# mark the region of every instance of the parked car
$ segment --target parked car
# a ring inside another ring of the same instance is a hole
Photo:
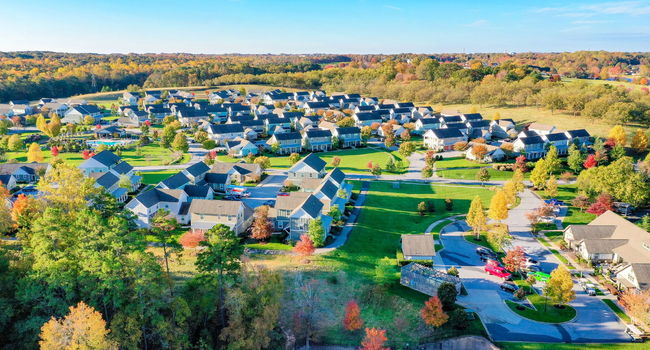
[[[504,279],[502,280],[507,280],[511,279],[511,274],[509,273],[502,267],[490,264],[486,264],[484,268],[487,274],[496,276],[497,277]]]
[[[534,276],[536,280],[542,282],[546,282],[550,279],[550,275],[546,273],[539,271],[535,272],[533,272],[527,275],[532,276]]]
[[[494,259],[498,258],[497,257],[497,254],[491,250],[488,249],[483,247],[480,247],[476,248],[476,254],[482,257],[484,256],[487,257],[491,257]]]
[[[514,294],[519,288],[516,284],[507,282],[505,282],[499,285],[500,289],[507,292],[512,293]]]
[[[494,266],[502,268],[504,268],[503,264],[499,261],[495,259],[492,259],[488,258],[485,260],[486,264],[487,265]]]
[[[279,196],[289,196],[289,193],[284,192],[280,192],[276,195]]]
[[[595,296],[596,294],[596,286],[591,283],[586,283],[583,287],[583,288],[588,295],[591,296]]]

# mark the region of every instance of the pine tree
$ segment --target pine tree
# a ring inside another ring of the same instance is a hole
[[[610,131],[608,137],[615,140],[616,144],[618,145],[625,146],[626,144],[627,138],[626,133],[624,129],[621,125],[615,125]]]
[[[443,325],[447,322],[449,317],[443,310],[442,304],[440,300],[436,295],[427,300],[424,306],[420,311],[421,317],[426,324],[433,327],[437,328]]]
[[[28,148],[27,157],[28,162],[43,162],[44,158],[42,151],[40,147],[36,142],[32,142]]]
[[[506,195],[502,189],[497,189],[496,194],[492,197],[489,208],[488,213],[489,218],[498,221],[502,221],[508,217],[508,212]]]
[[[82,301],[75,306],[71,306],[67,315],[61,319],[52,318],[42,326],[41,331],[39,344],[41,350],[101,350],[118,349],[117,344],[107,338],[110,331],[106,327],[106,322],[103,320],[102,315],[93,308],[88,306]]]
[[[477,241],[480,237],[481,230],[485,227],[486,223],[486,219],[485,212],[482,202],[478,195],[472,199],[468,213],[466,219],[467,224],[473,229]]]
[[[360,309],[356,301],[350,300],[346,305],[344,318],[343,323],[344,329],[351,331],[355,331],[363,327],[363,321],[361,317]]]

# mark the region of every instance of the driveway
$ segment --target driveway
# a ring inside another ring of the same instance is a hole
[[[561,342],[630,342],[630,337],[625,334],[623,325],[615,314],[599,298],[587,296],[577,284],[574,287],[577,297],[570,305],[576,309],[577,315],[574,320],[560,324],[550,324],[533,321],[519,316],[508,308],[503,300],[512,299],[512,295],[499,289],[500,279],[486,274],[483,270],[483,264],[475,253],[476,245],[468,242],[462,236],[469,228],[462,220],[443,228],[441,235],[445,248],[438,254],[445,265],[455,265],[460,267],[459,272],[468,295],[459,297],[458,302],[478,313],[485,325],[487,330],[494,341]],[[530,226],[524,216],[525,212],[541,205],[541,201],[527,190],[522,194],[521,205],[513,209],[505,223],[509,225],[513,238],[513,246],[519,245],[525,248],[527,252],[538,257],[543,271],[548,272],[558,266],[559,261],[530,235]]]
[[[261,205],[268,200],[275,200],[278,193],[283,183],[287,179],[286,175],[275,173],[268,175],[262,182],[255,187],[250,187],[246,190],[252,194],[249,197],[242,200],[250,207],[255,208]]]

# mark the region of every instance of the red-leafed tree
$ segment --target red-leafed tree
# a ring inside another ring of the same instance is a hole
[[[609,210],[613,210],[613,198],[608,193],[603,193],[598,196],[596,200],[587,210],[588,213],[591,213],[599,216],[600,215]]]
[[[94,156],[95,154],[95,153],[89,150],[84,150],[82,153],[82,158],[86,160]]]
[[[145,120],[144,123],[147,127],[150,127],[151,125],[151,121],[149,120]]]
[[[522,171],[522,172],[526,172],[528,169],[527,165],[526,164],[526,157],[523,155],[519,155],[521,156],[516,157],[515,165],[513,170],[517,170],[518,169]]]
[[[432,326],[437,328],[443,325],[448,321],[449,317],[443,310],[442,304],[440,300],[437,296],[433,296],[427,301],[426,301],[424,306],[421,310],[420,313],[423,320],[427,325]]]
[[[597,162],[595,157],[593,154],[589,154],[583,163],[583,166],[587,169],[591,168],[597,165]]]
[[[343,321],[343,325],[346,330],[351,331],[355,331],[362,328],[363,324],[363,321],[360,314],[360,309],[356,301],[350,300],[347,304],[345,309],[345,313]]]
[[[367,164],[367,168],[370,170],[372,170],[374,166],[373,162],[371,161],[370,160]]]
[[[53,157],[57,157],[59,154],[59,150],[57,146],[52,146],[50,152],[51,150],[51,153]]]
[[[520,246],[516,246],[515,248],[507,252],[506,256],[503,258],[503,262],[506,268],[511,271],[522,271],[526,266],[525,254],[524,249]]]
[[[365,328],[366,335],[361,344],[360,350],[390,350],[390,348],[384,346],[385,342],[388,340],[386,336],[386,331],[381,329],[373,328]]]
[[[294,252],[302,256],[308,256],[312,255],[315,251],[315,249],[314,245],[312,241],[307,234],[304,234],[300,236],[300,241],[298,241],[293,249]]]
[[[205,235],[203,231],[197,230],[189,230],[180,237],[179,242],[184,248],[196,248],[201,242],[205,240]]]
[[[271,237],[273,230],[273,225],[268,217],[269,206],[261,206],[256,209],[255,218],[251,230],[251,238],[259,240],[265,240]]]

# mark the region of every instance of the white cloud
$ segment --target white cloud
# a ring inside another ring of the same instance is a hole
[[[480,19],[470,23],[465,24],[464,26],[469,27],[478,27],[483,26],[489,23],[488,21],[484,19]]]
[[[588,5],[553,7],[537,8],[532,11],[536,13],[546,13],[555,15],[561,17],[583,17],[606,16],[616,15],[627,16],[637,16],[650,14],[650,1],[643,0],[642,1],[605,2],[596,4]]]
[[[403,10],[399,7],[392,5],[384,5],[382,6],[388,9],[399,11]]]

